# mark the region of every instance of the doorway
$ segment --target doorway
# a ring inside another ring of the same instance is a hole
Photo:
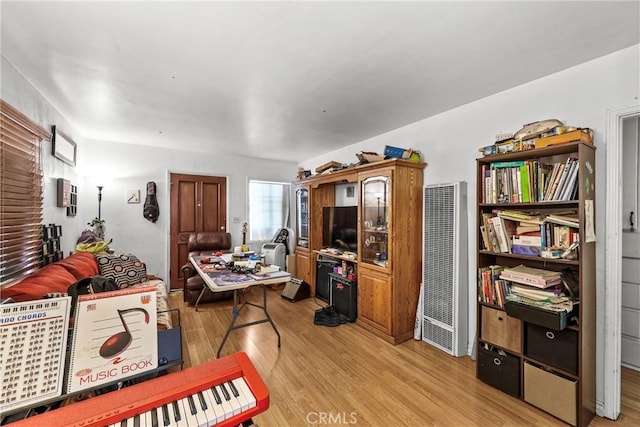
[[[621,389],[621,323],[620,319],[622,303],[622,231],[623,227],[622,218],[622,191],[619,184],[622,182],[623,120],[640,116],[640,105],[636,104],[628,107],[614,109],[607,111],[606,130],[606,168],[605,191],[606,195],[605,214],[606,221],[605,228],[605,281],[604,288],[607,292],[602,292],[605,307],[598,313],[603,313],[604,337],[603,348],[607,350],[603,351],[603,402],[597,402],[597,415],[616,420],[620,413]]]
[[[621,366],[640,371],[640,233],[637,216],[640,203],[640,175],[639,171],[640,159],[640,117],[634,117],[623,120],[623,143],[622,228],[622,264],[621,269],[622,287],[621,324]]]
[[[187,244],[189,233],[208,231],[226,231],[226,214],[227,186],[226,177],[170,173],[170,289],[183,289],[182,267],[188,260]]]

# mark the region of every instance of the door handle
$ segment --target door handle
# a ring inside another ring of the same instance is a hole
[[[630,230],[631,232],[635,231],[635,229],[633,219],[634,212],[632,210],[630,213],[629,223],[630,221]]]

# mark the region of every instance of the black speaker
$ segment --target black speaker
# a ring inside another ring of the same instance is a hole
[[[308,284],[300,279],[292,278],[292,280],[286,284],[281,295],[284,299],[294,302],[310,297],[310,288]]]

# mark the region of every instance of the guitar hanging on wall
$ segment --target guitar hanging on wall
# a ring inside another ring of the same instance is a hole
[[[148,182],[146,186],[147,190],[147,193],[143,209],[143,216],[148,220],[154,223],[156,222],[159,216],[159,208],[156,196],[156,186],[155,182]]]

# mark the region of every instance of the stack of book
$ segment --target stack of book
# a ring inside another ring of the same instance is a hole
[[[510,282],[509,286],[511,295],[507,299],[530,304],[556,311],[557,306],[565,307],[565,303],[570,301],[569,297],[565,296],[560,272],[540,269],[522,265],[516,267],[503,269],[500,275],[500,279]]]

